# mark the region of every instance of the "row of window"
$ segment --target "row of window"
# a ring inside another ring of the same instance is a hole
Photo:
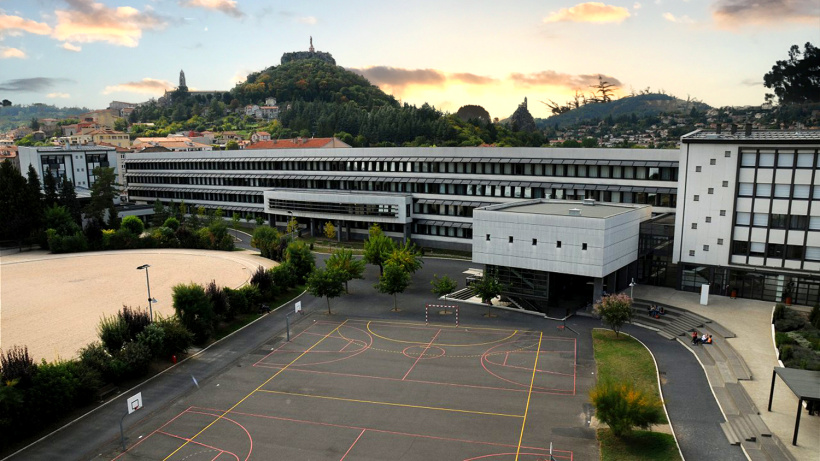
[[[820,217],[816,216],[777,214],[741,212],[736,212],[736,225],[741,226],[764,227],[769,227],[773,229],[806,230],[820,230]]]
[[[820,247],[782,244],[766,243],[762,242],[732,241],[732,254],[742,256],[766,257],[777,259],[816,261],[820,261]]]
[[[413,223],[413,235],[422,235],[437,236],[450,237],[468,240],[471,240],[473,236],[471,228],[456,228],[448,226],[421,224]]]
[[[207,202],[247,203],[260,204],[264,203],[263,195],[251,195],[239,193],[219,192],[199,192],[180,190],[170,191],[148,190],[131,190],[130,195],[133,199],[155,201],[152,199],[158,199],[166,201],[162,199],[169,199],[177,201],[186,200],[209,201]]]
[[[816,149],[812,152],[801,152],[800,150],[790,149],[788,151],[780,150],[771,150],[761,149],[754,152],[749,152],[745,151],[741,153],[741,167],[747,167],[770,168],[813,168],[816,164]]]
[[[559,240],[555,242],[555,248],[562,248],[562,241]],[[582,243],[582,250],[585,251],[589,248],[587,243]],[[508,243],[514,243],[514,236],[508,236]],[[536,238],[532,238],[532,245],[534,246],[538,245],[538,241]],[[486,234],[486,241],[491,241],[491,234]]]
[[[741,197],[781,198],[804,199],[808,199],[811,197],[815,199],[820,199],[820,186],[815,186],[812,194],[812,186],[807,184],[783,184],[739,183],[738,188],[738,196]]]
[[[307,201],[288,200],[276,199],[269,199],[268,204],[269,208],[283,210],[330,214],[357,216],[384,217],[397,218],[399,214],[399,209],[398,205],[388,204],[355,204],[327,203]],[[409,213],[409,203],[408,206],[408,215]]]
[[[628,179],[644,179],[664,181],[678,181],[678,167],[615,166],[609,165],[585,165],[501,163],[497,162],[412,162],[390,161],[289,161],[264,160],[254,161],[239,160],[235,161],[223,160],[213,162],[199,161],[155,162],[138,163],[130,162],[126,164],[127,171],[150,170],[195,170],[240,171],[312,171],[420,173],[441,173],[532,176]]]

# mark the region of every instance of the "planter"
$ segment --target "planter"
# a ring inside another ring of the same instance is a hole
[[[730,295],[731,299],[736,299],[737,295],[737,291],[736,289],[732,289]]]
[[[785,303],[787,306],[791,306],[792,304],[792,298],[789,296],[788,295],[785,299]]]

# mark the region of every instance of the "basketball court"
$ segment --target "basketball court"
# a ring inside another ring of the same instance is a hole
[[[589,454],[589,441],[558,436],[559,428],[577,427],[583,394],[576,398],[577,337],[559,330],[540,331],[435,323],[356,319],[339,320],[314,314],[298,323],[289,342],[279,336],[218,377],[211,379],[182,403],[151,418],[132,431],[128,450],[114,459],[204,460],[295,459],[328,460],[383,459],[422,460],[549,460],[550,443],[554,443],[553,456],[559,460],[572,460],[581,453]]]

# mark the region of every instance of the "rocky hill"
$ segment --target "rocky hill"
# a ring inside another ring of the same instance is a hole
[[[672,114],[677,113],[689,113],[693,108],[702,113],[712,108],[705,103],[682,100],[669,95],[661,94],[643,94],[624,98],[605,103],[597,103],[587,104],[559,115],[555,115],[545,119],[537,119],[538,127],[559,128],[595,120],[602,120],[608,117],[617,118],[624,115],[630,116],[634,114],[639,118],[658,115],[662,113]]]

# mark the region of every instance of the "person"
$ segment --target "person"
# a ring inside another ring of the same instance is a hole
[[[660,306],[658,309],[658,313],[661,315],[665,315],[666,314],[665,310],[663,306]]]
[[[703,344],[707,343],[708,338],[706,333],[704,333],[701,338],[700,340],[702,345]]]
[[[712,335],[710,335],[712,334],[708,335],[707,344],[712,344],[713,340],[712,339]]]
[[[693,330],[692,337],[692,345],[698,345],[699,341],[699,336],[697,330]]]

